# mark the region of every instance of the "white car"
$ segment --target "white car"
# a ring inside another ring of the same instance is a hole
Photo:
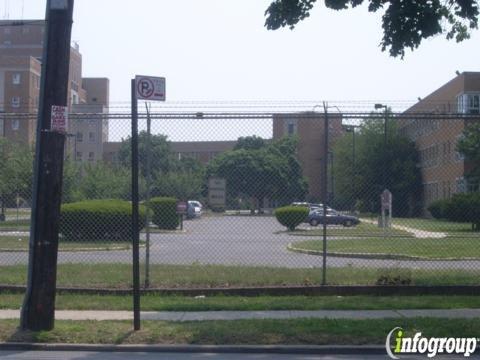
[[[203,212],[203,208],[202,204],[198,201],[194,200],[189,200],[188,203],[187,214],[187,218],[192,218],[199,217],[201,216]]]

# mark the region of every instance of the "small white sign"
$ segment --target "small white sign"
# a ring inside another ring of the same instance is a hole
[[[165,77],[156,77],[136,75],[135,79],[136,91],[136,95],[137,99],[149,100],[158,101],[165,101],[166,96],[165,92],[166,88],[165,83]]]
[[[51,130],[63,133],[66,133],[68,130],[68,107],[62,106],[57,106],[53,105],[51,111]]]

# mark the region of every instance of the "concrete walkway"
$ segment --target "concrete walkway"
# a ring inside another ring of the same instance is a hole
[[[480,318],[480,309],[412,309],[410,310],[327,310],[305,311],[292,310],[280,311],[214,311],[192,312],[151,312],[145,311],[140,313],[142,320],[185,321],[228,320],[255,319],[285,319],[308,318],[331,319],[354,319],[363,320],[367,319],[400,318],[430,317],[437,318]],[[92,311],[58,310],[55,315],[56,320],[95,320],[99,321],[112,320],[133,320],[133,313],[130,311]],[[0,320],[7,319],[20,319],[20,310],[0,310]]]
[[[405,231],[411,233],[417,238],[445,238],[447,235],[447,233],[441,232],[435,232],[427,231],[409,227],[398,225],[392,224],[392,228],[399,230]],[[373,220],[362,218],[361,217],[361,222],[363,222],[377,225],[377,222]]]

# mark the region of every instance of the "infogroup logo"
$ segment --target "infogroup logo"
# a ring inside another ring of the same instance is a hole
[[[432,358],[439,354],[457,354],[461,356],[468,357],[475,352],[477,345],[477,338],[444,338],[430,337],[432,338],[422,337],[422,332],[418,332],[412,337],[404,337],[404,330],[400,327],[396,327],[388,333],[385,346],[388,356],[393,359],[400,359],[399,355],[406,354],[426,354],[428,358]]]

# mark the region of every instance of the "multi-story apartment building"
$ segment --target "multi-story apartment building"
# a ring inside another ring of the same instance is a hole
[[[41,20],[27,20],[23,21],[1,20],[0,25],[0,113],[7,114],[0,119],[0,136],[4,136],[11,140],[32,144],[35,139],[36,126],[40,87],[41,65],[45,27],[45,22]],[[109,83],[107,78],[90,78],[82,79],[82,56],[76,43],[70,49],[70,59],[68,93],[68,104],[72,112],[77,104],[94,104],[97,110],[108,111]],[[100,125],[95,127],[95,133],[94,138],[103,141],[107,141],[108,135],[108,122],[105,118],[97,117],[97,121],[102,121]],[[93,151],[95,159],[101,159],[102,155],[98,153],[98,145],[90,143],[84,151],[89,154]],[[69,133],[75,135],[79,132],[83,132],[83,128],[77,128],[77,123],[71,121],[69,125]],[[74,151],[75,140],[70,136],[67,146],[68,151]],[[90,136],[91,127],[85,130],[86,136]],[[86,113],[92,113],[90,108]]]
[[[420,160],[418,165],[421,170],[423,182],[423,202],[425,210],[431,202],[439,199],[448,198],[454,193],[471,190],[479,184],[467,183],[465,176],[468,171],[469,165],[457,150],[457,144],[468,121],[475,121],[464,118],[463,114],[480,114],[480,72],[463,72],[407,110],[404,115],[411,113],[413,118],[399,121],[400,133],[415,141],[420,156]],[[416,114],[429,114],[427,118],[414,115]]]
[[[325,132],[325,117],[323,114],[314,112],[304,112],[302,113],[274,114],[273,118],[273,140],[279,139],[285,136],[298,136],[298,157],[302,166],[303,174],[307,179],[309,184],[309,199],[315,201],[320,201],[322,197],[322,187],[323,161],[327,158],[331,170],[332,155],[325,156],[324,148]],[[331,149],[336,139],[343,134],[342,121],[341,115],[337,114],[330,114],[329,119],[329,148]],[[333,195],[334,184],[330,181],[327,181],[329,187],[328,191],[330,200]]]

